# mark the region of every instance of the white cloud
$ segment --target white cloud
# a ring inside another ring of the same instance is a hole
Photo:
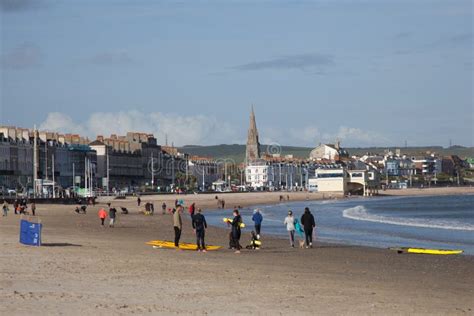
[[[341,126],[335,136],[335,137],[344,142],[350,144],[355,144],[351,146],[364,146],[385,145],[391,142],[387,138],[380,134],[376,132],[370,131],[365,131],[359,128],[356,128]]]
[[[317,126],[309,125],[310,126],[282,128],[268,127],[262,128],[261,137],[261,142],[267,144],[272,143],[276,143],[284,145],[297,146],[315,146],[321,143],[333,143],[338,140],[342,142],[342,145],[347,147],[358,146],[366,146],[385,145],[390,142],[387,138],[378,133],[371,131],[363,130],[359,128],[351,127],[341,126],[335,131],[322,131]]]
[[[57,112],[53,112],[48,114],[45,120],[40,125],[38,130],[45,130],[59,132],[63,132],[79,134],[85,134],[85,128],[81,125],[74,122],[71,117],[65,114]]]
[[[87,136],[91,139],[95,139],[97,135],[110,136],[111,134],[124,135],[128,132],[144,132],[154,134],[160,144],[164,144],[167,135],[169,145],[173,142],[176,146],[189,145],[204,145],[245,143],[247,128],[243,127],[234,128],[231,124],[222,121],[215,118],[202,115],[191,115],[187,116],[158,112],[147,113],[133,110],[117,112],[94,112],[83,122],[74,121],[70,116],[57,112],[49,113],[45,121],[40,125],[40,129],[68,133],[75,133]],[[339,139],[344,147],[386,145],[390,143],[386,137],[378,133],[353,127],[340,126],[335,132],[321,131],[317,126],[309,125],[308,126],[284,128],[280,126],[262,126],[259,130],[261,144],[277,144],[293,146],[315,146],[320,143],[333,143]]]
[[[82,122],[76,122],[69,116],[65,114],[57,112],[49,113],[45,121],[40,125],[40,129],[65,133],[77,133],[93,139],[98,135],[108,136],[111,134],[124,135],[128,132],[141,132],[152,133],[158,140],[158,142],[164,144],[167,135],[169,143],[174,142],[175,146],[180,146],[189,144],[198,145],[204,145],[234,142],[242,142],[235,139],[237,134],[230,125],[220,121],[213,117],[209,117],[201,115],[189,116],[183,116],[175,114],[165,114],[160,112],[146,113],[134,110],[113,113],[111,112],[100,112],[92,113],[86,121]]]

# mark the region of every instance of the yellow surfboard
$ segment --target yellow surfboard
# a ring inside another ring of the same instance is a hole
[[[176,249],[174,242],[168,241],[158,240],[154,240],[146,243],[148,245],[155,246],[155,247],[171,249]],[[197,250],[197,246],[196,244],[186,243],[180,243],[179,245],[179,249],[186,250],[192,250],[196,251]],[[223,247],[219,246],[206,245],[206,250],[211,251],[217,250]]]
[[[461,250],[441,249],[435,249],[417,248],[413,248],[404,247],[400,248],[390,248],[390,249],[398,252],[399,253],[408,253],[421,254],[442,255],[456,255],[461,254],[465,251]]]
[[[232,219],[228,218],[223,218],[223,222],[226,223],[232,223]],[[240,225],[241,228],[245,228],[245,224],[242,222]]]

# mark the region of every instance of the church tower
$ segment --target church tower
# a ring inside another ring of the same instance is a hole
[[[253,161],[260,159],[260,146],[259,139],[254,110],[253,105],[252,107],[250,117],[250,124],[248,132],[248,138],[246,148],[246,161],[245,161],[247,165]]]

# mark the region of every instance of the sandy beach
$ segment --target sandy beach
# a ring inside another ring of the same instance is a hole
[[[134,198],[112,202],[117,206],[127,206],[132,213],[118,216],[116,228],[100,227],[97,215],[99,205],[89,207],[87,215],[78,215],[73,212],[73,206],[51,205],[38,205],[38,213],[43,224],[43,247],[35,248],[18,244],[19,217],[10,212],[9,216],[0,220],[0,315],[57,314],[69,315],[164,314],[338,314],[474,314],[474,256],[442,256],[404,255],[382,249],[317,243],[315,249],[291,249],[286,240],[264,237],[264,248],[258,251],[243,250],[240,255],[226,249],[215,252],[202,253],[151,248],[144,243],[151,239],[173,239],[172,219],[170,215],[162,215],[160,207],[163,197],[145,196],[141,201],[155,201],[155,216],[145,216],[140,213]],[[218,195],[226,200],[227,207],[278,203],[280,193],[242,193]],[[437,189],[383,191],[388,195],[473,194],[473,188],[443,188]],[[177,197],[187,203],[194,202],[205,210],[216,208],[215,195],[188,195],[184,196],[166,196],[164,200],[170,206]],[[227,242],[227,230],[218,228],[208,228],[206,243],[225,246]],[[290,201],[322,199],[322,194],[298,192],[289,194]],[[193,242],[194,238],[188,216],[186,212],[182,241]],[[246,243],[248,238],[244,235],[241,243]],[[342,198],[333,194],[330,198]]]

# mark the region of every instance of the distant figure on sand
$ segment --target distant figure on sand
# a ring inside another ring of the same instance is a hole
[[[259,209],[255,209],[252,218],[253,223],[254,221],[255,227],[255,232],[258,239],[260,239],[261,224],[263,220],[263,217]]]
[[[109,216],[110,220],[109,223],[109,227],[114,227],[114,223],[115,224],[117,210],[113,207],[110,207],[109,212]]]
[[[137,200],[137,206],[140,207],[141,203],[141,199],[138,195]]]
[[[105,208],[101,208],[98,212],[98,215],[101,221],[101,225],[104,226],[104,222],[107,216],[107,212],[103,209]]]
[[[293,213],[290,209],[290,211],[288,211],[288,216],[285,218],[284,223],[289,234],[290,244],[291,247],[294,247],[295,226],[295,219],[293,215]]]
[[[31,207],[32,215],[35,216],[36,214],[35,215],[36,210],[36,206],[34,202],[33,202],[30,207]]]
[[[193,203],[189,206],[189,210],[188,210],[191,217],[192,218],[195,213],[195,203]]]
[[[313,230],[315,227],[315,220],[308,207],[306,207],[304,213],[301,218],[301,223],[303,226],[305,235],[306,247],[306,248],[311,247],[312,249],[312,238]]]
[[[3,216],[7,216],[8,215],[8,211],[9,211],[8,205],[6,201],[4,201],[3,204],[2,208],[3,212]]]
[[[231,233],[233,246],[236,250],[235,253],[240,253],[241,245],[240,246],[241,229],[242,219],[240,215],[238,210],[236,208],[233,213],[234,218],[233,219],[231,223],[232,229]]]
[[[175,241],[175,247],[178,248],[182,230],[182,217],[181,219],[182,206],[178,206],[173,215],[173,221],[175,236],[174,243]]]
[[[201,251],[206,252],[205,239],[205,231],[207,228],[207,224],[204,215],[202,215],[202,210],[198,207],[197,213],[192,216],[192,226],[196,234],[197,242],[197,251],[199,252]]]
[[[162,213],[163,215],[166,214],[166,210],[167,206],[165,202],[164,201],[161,207],[162,207]]]

